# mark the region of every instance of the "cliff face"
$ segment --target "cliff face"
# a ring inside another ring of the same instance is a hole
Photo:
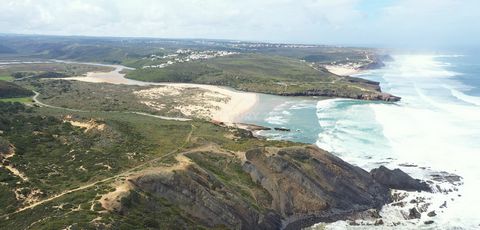
[[[373,169],[370,173],[375,180],[380,183],[390,188],[395,189],[409,191],[424,191],[431,192],[431,189],[427,183],[413,178],[406,173],[398,169],[391,170],[383,166],[378,167],[380,168]]]
[[[194,219],[196,224],[207,227],[219,227],[223,226],[232,229],[278,229],[281,225],[281,217],[272,210],[262,209],[255,204],[255,206],[240,192],[221,180],[215,175],[195,165],[191,165],[184,170],[176,171],[166,174],[156,174],[140,177],[133,181],[136,187],[151,194],[162,197],[180,208],[186,215]],[[268,199],[258,201],[258,205],[263,207],[268,206]]]
[[[351,165],[329,153],[312,146],[306,147],[295,147],[273,150],[265,150],[255,149],[246,153],[247,160],[244,165],[244,169],[249,173],[254,181],[261,184],[272,196],[272,208],[289,222],[296,221],[301,226],[320,221],[327,221],[337,219],[339,215],[371,208],[377,208],[389,201],[388,189],[374,181],[369,173],[360,168]]]
[[[133,178],[129,181],[135,189],[149,196],[161,197],[182,210],[184,214],[196,224],[207,227],[226,227],[232,229],[277,229],[289,227],[307,226],[315,222],[333,220],[354,212],[379,207],[389,201],[389,190],[374,181],[368,172],[347,163],[329,153],[312,146],[301,147],[254,149],[247,152],[242,162],[234,156],[223,153],[208,152],[192,153],[188,155],[193,163],[181,169],[164,172],[154,172]],[[124,207],[121,212],[128,215],[130,207]]]

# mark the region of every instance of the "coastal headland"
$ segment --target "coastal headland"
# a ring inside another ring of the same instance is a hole
[[[286,141],[273,141],[255,137],[251,130],[264,127],[238,123],[238,118],[258,103],[258,93],[286,96],[324,96],[395,102],[400,98],[381,92],[379,83],[347,76],[342,76],[329,72],[324,65],[332,60],[309,62],[286,56],[258,53],[189,51],[177,50],[173,54],[123,61],[126,66],[119,64],[95,64],[91,60],[61,61],[55,60],[33,66],[29,63],[7,63],[3,71],[10,76],[9,81],[23,89],[35,91],[33,102],[26,105],[14,103],[2,103],[1,151],[3,170],[8,179],[2,186],[2,194],[9,199],[8,205],[0,215],[6,227],[55,227],[82,226],[88,228],[129,228],[137,226],[204,227],[291,229],[310,226],[316,223],[355,218],[363,213],[371,213],[392,201],[391,189],[403,189],[391,186],[390,181],[375,179],[383,173],[395,178],[402,184],[409,184],[409,189],[426,190],[424,184],[396,171],[391,172],[383,168],[374,175],[314,146]],[[169,65],[151,64],[171,57]],[[272,127],[285,133],[290,130],[280,127]],[[188,60],[201,56],[202,60]]]

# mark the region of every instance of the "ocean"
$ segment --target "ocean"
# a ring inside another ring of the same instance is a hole
[[[396,228],[471,229],[480,228],[480,216],[476,212],[480,203],[479,189],[480,185],[480,56],[458,54],[438,55],[401,54],[393,56],[393,61],[387,62],[384,68],[361,73],[356,76],[380,82],[383,91],[403,98],[399,103],[372,102],[347,99],[303,98],[288,98],[261,94],[258,105],[243,117],[243,122],[273,127],[290,128],[291,132],[273,131],[262,131],[257,133],[270,139],[282,139],[314,144],[337,155],[346,161],[368,170],[384,165],[390,168],[399,168],[417,178],[433,182],[436,192],[432,194],[420,193],[408,193],[409,199],[419,196],[426,198],[428,205],[427,210],[420,220],[405,220],[401,215],[413,205],[402,207],[385,206],[381,213],[386,226]],[[439,175],[445,179],[450,175],[458,175],[463,178],[460,182],[451,183],[447,180],[438,180]],[[344,220],[326,226],[333,229],[350,227]],[[435,210],[436,216],[430,217],[425,214]],[[433,224],[424,224],[428,220],[433,220]]]

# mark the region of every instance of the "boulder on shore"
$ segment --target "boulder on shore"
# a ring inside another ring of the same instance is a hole
[[[282,131],[287,132],[292,131],[290,129],[281,127],[275,127],[274,130],[278,131]]]
[[[375,181],[389,188],[410,191],[424,191],[431,192],[431,188],[424,182],[413,178],[401,170],[397,168],[398,169],[391,170],[383,166],[378,167],[380,168],[373,169],[370,173]]]
[[[421,214],[416,208],[413,208],[409,209],[409,212],[408,219],[419,219],[421,218]]]

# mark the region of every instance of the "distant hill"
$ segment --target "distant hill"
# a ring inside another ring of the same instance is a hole
[[[128,73],[127,77],[143,81],[166,82],[183,82],[226,86],[245,91],[288,96],[315,96],[338,97],[371,100],[397,101],[401,99],[388,94],[382,93],[378,83],[370,81],[336,75],[325,69],[323,65],[336,65],[340,64],[349,65],[353,63],[361,68],[373,68],[383,64],[376,61],[378,55],[375,50],[367,48],[343,47],[312,45],[278,44],[270,43],[196,39],[119,38],[90,37],[40,36],[0,36],[0,43],[4,46],[16,51],[15,55],[4,55],[19,57],[57,59],[120,64],[138,69]],[[216,51],[234,52],[237,54],[198,61],[177,61],[184,53],[193,51],[198,52],[205,51],[209,52]],[[156,66],[166,63],[175,63],[163,68],[142,68],[150,66]]]
[[[11,48],[0,44],[0,54],[12,54],[17,52],[15,50]]]
[[[363,61],[366,54],[374,55],[375,49],[348,47],[339,47],[315,45],[304,45],[278,44],[258,42],[248,42],[221,40],[203,39],[172,39],[150,38],[92,37],[64,36],[41,36],[19,35],[0,35],[0,55],[14,54],[15,56],[41,58],[65,59],[83,61],[110,63],[121,63],[125,65],[154,54],[161,56],[165,54],[173,53],[179,49],[206,50],[222,50],[233,51],[243,53],[253,53],[276,56],[281,56],[313,62],[324,63],[350,61]]]

